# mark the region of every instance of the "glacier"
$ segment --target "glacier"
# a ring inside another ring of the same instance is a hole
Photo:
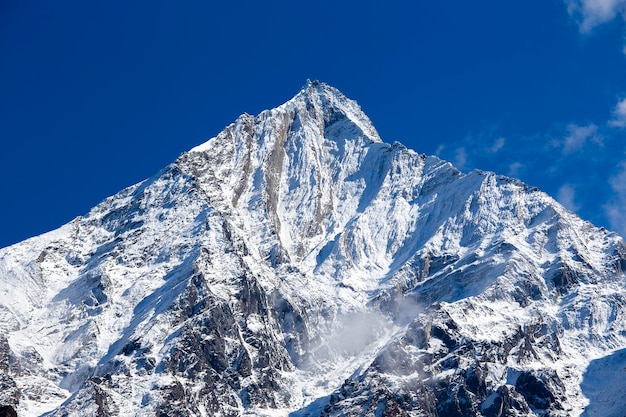
[[[385,143],[359,105],[328,84],[310,81],[290,101],[256,116],[244,114],[215,137],[185,153],[153,177],[125,189],[59,229],[0,250],[0,414],[26,416],[85,416],[124,415],[147,416],[622,416],[626,399],[617,386],[625,374],[626,322],[626,246],[619,236],[580,219],[546,194],[518,180],[482,170],[463,173],[439,157],[422,155],[398,143]]]

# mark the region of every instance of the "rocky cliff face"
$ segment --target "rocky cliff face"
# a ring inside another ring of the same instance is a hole
[[[610,409],[603,395],[620,379],[626,342],[626,246],[618,236],[578,219],[545,194],[518,181],[486,172],[461,173],[444,160],[415,153],[400,144],[384,144],[358,105],[324,83],[308,83],[291,101],[256,116],[244,115],[211,140],[186,153],[154,177],[120,192],[60,229],[0,250],[0,415],[17,415],[260,416],[529,416],[609,415],[626,403],[616,394]]]

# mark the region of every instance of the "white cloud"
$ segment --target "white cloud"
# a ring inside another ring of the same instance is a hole
[[[504,137],[499,137],[493,144],[489,149],[489,152],[492,153],[496,153],[501,150],[504,146],[506,141]]]
[[[525,166],[525,165],[519,162],[514,162],[509,165],[509,170],[507,175],[511,177],[519,177],[522,170]]]
[[[613,127],[624,128],[626,127],[626,98],[619,101],[613,110],[613,119],[609,120],[608,125]]]
[[[595,124],[591,124],[584,126],[580,126],[575,124],[571,124],[567,126],[568,135],[564,139],[562,151],[564,155],[568,155],[583,148],[589,138],[594,142],[598,143],[601,142],[597,133],[598,128]]]
[[[621,234],[622,237],[626,237],[626,161],[622,161],[620,168],[620,171],[614,176],[609,181],[612,189],[615,193],[608,203],[604,205],[605,214],[609,220],[610,228]]]
[[[467,162],[467,153],[464,147],[460,147],[455,150],[455,160],[454,164],[457,168],[461,170],[465,169],[465,166]]]
[[[577,212],[580,208],[580,205],[576,201],[576,190],[572,185],[568,184],[563,184],[558,191],[557,196],[557,200],[564,206],[569,210],[573,212]]]
[[[569,14],[577,20],[581,33],[589,33],[598,25],[611,21],[620,15],[624,18],[624,13],[626,9],[626,0],[565,0]]]

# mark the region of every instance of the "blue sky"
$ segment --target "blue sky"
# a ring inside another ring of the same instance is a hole
[[[585,219],[626,235],[626,33],[624,0],[563,0],[415,2],[409,1],[227,2],[92,2],[5,0],[0,5],[0,247],[59,227],[121,189],[155,174],[180,154],[216,134],[243,112],[256,113],[290,99],[309,78],[325,81],[359,102],[387,142],[399,141],[421,153],[436,154],[455,163],[463,172],[477,168],[514,176],[545,191]]]

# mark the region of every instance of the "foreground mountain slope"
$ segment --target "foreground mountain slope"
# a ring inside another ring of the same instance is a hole
[[[606,368],[619,367],[622,349],[626,346],[625,287],[626,247],[618,236],[578,219],[545,194],[518,181],[485,172],[461,173],[446,161],[418,154],[399,144],[385,144],[358,105],[324,83],[308,83],[291,101],[256,116],[244,115],[211,140],[186,153],[154,177],[120,192],[60,229],[0,251],[0,405],[24,415],[329,415],[494,416],[537,415],[607,415],[620,405],[606,406],[603,395],[620,374],[604,379]]]

